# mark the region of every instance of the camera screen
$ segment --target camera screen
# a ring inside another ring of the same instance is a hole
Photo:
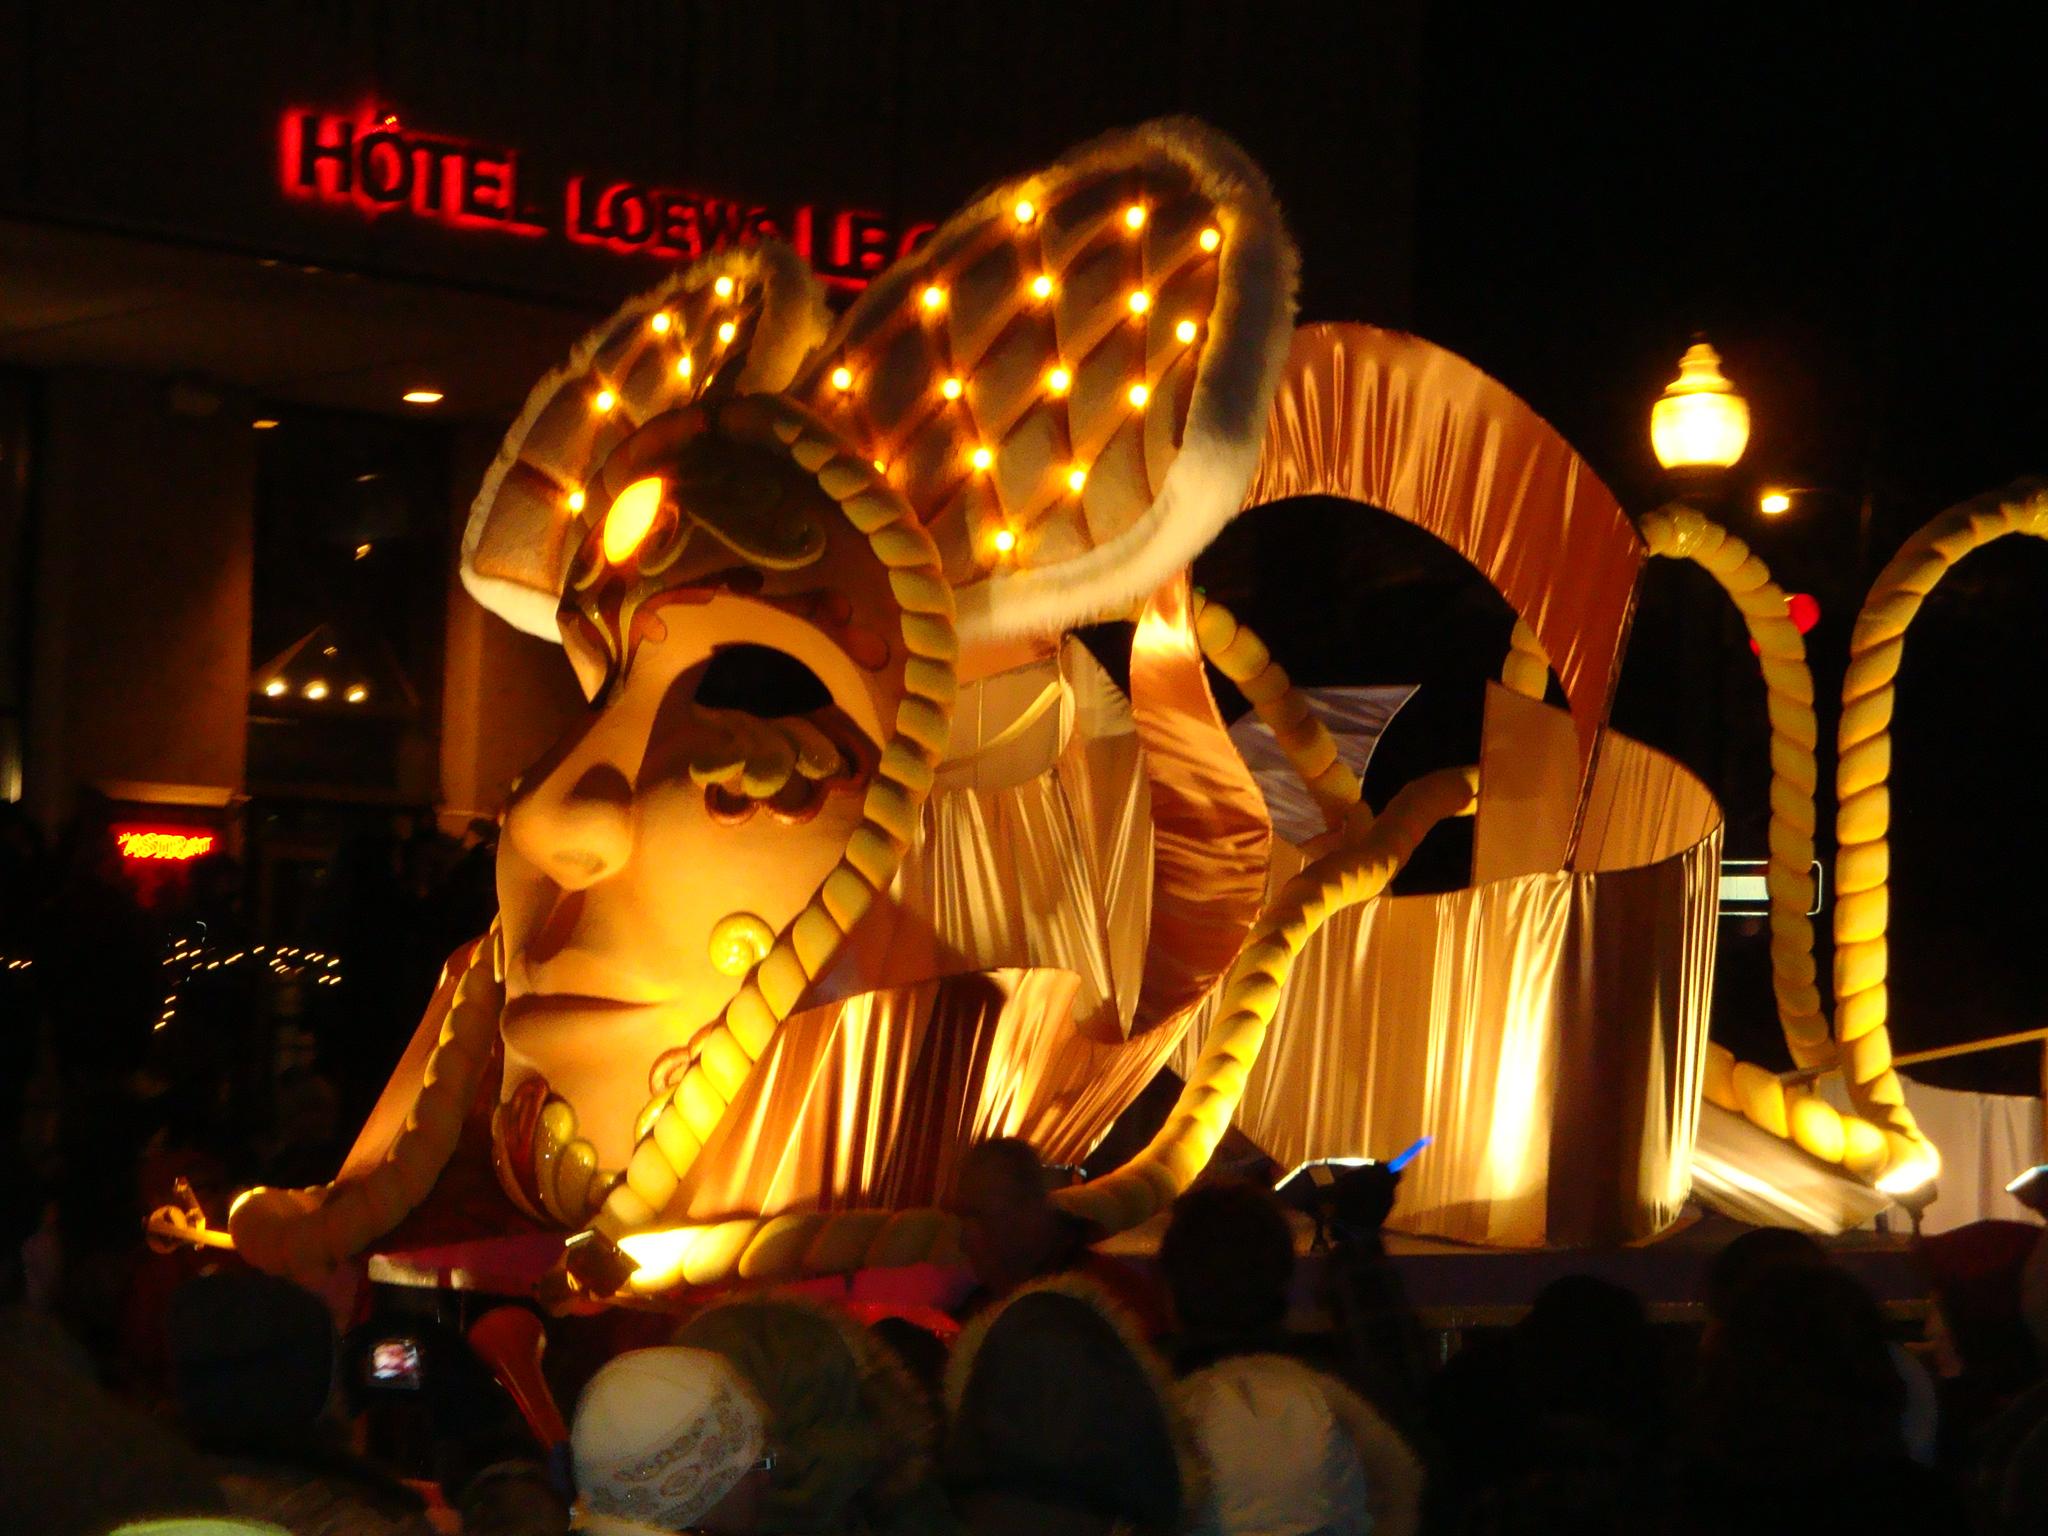
[[[368,1376],[372,1385],[416,1390],[421,1384],[421,1361],[417,1344],[413,1339],[397,1338],[379,1341],[371,1345],[368,1360]]]

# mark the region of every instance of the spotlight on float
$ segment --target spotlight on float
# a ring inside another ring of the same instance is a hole
[[[1679,373],[1652,408],[1651,442],[1658,461],[1666,470],[1704,470],[1730,467],[1742,457],[1749,435],[1749,404],[1720,371],[1720,357],[1710,345],[1700,340],[1687,349],[1680,363]]]
[[[1889,1196],[1908,1212],[1915,1236],[1919,1234],[1924,1213],[1939,1195],[1936,1180],[1937,1166],[1924,1157],[1908,1158],[1896,1167],[1888,1170],[1875,1181],[1875,1188],[1881,1193]]]
[[[1324,1158],[1304,1162],[1280,1181],[1275,1190],[1284,1203],[1310,1216],[1314,1220],[1316,1250],[1374,1239],[1392,1208],[1403,1170],[1434,1138],[1425,1135],[1394,1157],[1384,1162],[1365,1158]]]

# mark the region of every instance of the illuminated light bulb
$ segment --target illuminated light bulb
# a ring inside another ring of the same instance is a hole
[[[834,369],[831,375],[831,383],[836,390],[844,392],[851,388],[853,381],[853,375],[847,367],[841,366]]]
[[[1135,203],[1126,208],[1123,217],[1123,222],[1128,229],[1134,232],[1139,230],[1144,226],[1146,219],[1146,211],[1142,204]]]
[[[964,392],[964,383],[958,376],[948,376],[942,381],[941,388],[942,396],[948,400],[957,400],[961,398]]]
[[[1149,309],[1151,300],[1149,294],[1142,289],[1133,291],[1129,296],[1127,302],[1129,308],[1133,314],[1143,314]]]
[[[1019,200],[1012,211],[1017,223],[1021,225],[1030,223],[1036,215],[1035,205],[1028,200]]]
[[[274,698],[282,696],[287,690],[287,686],[282,679],[273,678],[266,683],[263,690],[266,696]]]
[[[574,513],[581,513],[586,507],[586,494],[581,490],[577,490],[570,493],[566,500],[567,509]]]
[[[657,476],[648,476],[630,483],[614,500],[606,516],[601,538],[603,553],[609,563],[617,565],[629,558],[642,544],[653,526],[661,507],[665,492],[664,482]]]
[[[722,275],[716,279],[713,286],[715,295],[721,299],[730,299],[734,292],[734,281],[730,275]]]
[[[1047,386],[1050,393],[1056,396],[1063,396],[1070,390],[1072,383],[1072,375],[1068,369],[1062,366],[1053,368],[1047,375]]]
[[[302,690],[303,695],[307,700],[316,701],[325,699],[329,693],[329,688],[326,682],[316,679],[307,683]]]
[[[1127,397],[1132,406],[1142,408],[1147,402],[1149,398],[1149,389],[1142,382],[1131,386]]]
[[[1017,542],[1017,536],[1012,529],[1006,527],[998,530],[993,537],[994,548],[1001,554],[1009,554],[1014,550]]]
[[[737,331],[736,323],[732,321],[727,321],[720,324],[717,330],[717,338],[721,344],[730,344],[735,338]]]
[[[693,370],[692,358],[686,353],[677,360],[675,370],[678,377],[686,380],[690,378]]]
[[[359,704],[367,700],[368,694],[367,688],[360,684],[349,687],[345,695],[346,701],[351,704]]]
[[[928,311],[936,311],[945,304],[945,290],[935,284],[926,287],[920,297],[921,305]]]
[[[441,391],[421,388],[409,391],[402,395],[402,402],[417,405],[431,405],[443,401],[444,395]]]
[[[252,421],[251,425],[253,430],[273,430],[280,424],[276,419],[267,418],[259,418]]]
[[[1212,226],[1204,229],[1201,233],[1199,239],[1200,248],[1205,252],[1215,252],[1221,245],[1221,235],[1220,230]]]
[[[657,335],[664,335],[671,329],[673,322],[671,315],[665,311],[659,311],[650,318],[650,328]]]
[[[367,558],[372,551],[372,544],[365,542],[357,546],[355,550],[355,559],[360,560]]]
[[[1175,332],[1176,339],[1183,344],[1191,344],[1196,338],[1198,331],[1197,323],[1190,319],[1183,319],[1176,325]]]
[[[1759,510],[1763,515],[1772,516],[1780,515],[1789,511],[1793,500],[1788,492],[1777,489],[1765,490],[1759,500]]]
[[[1701,341],[1689,347],[1681,359],[1679,375],[1653,405],[1651,417],[1652,448],[1659,463],[1667,469],[1724,469],[1741,459],[1750,432],[1748,402],[1721,373],[1719,356],[1712,347]]]
[[[885,461],[879,458],[877,458],[872,461],[874,469],[879,473],[887,475],[887,466]]]
[[[978,470],[986,470],[992,464],[993,458],[992,451],[985,446],[976,447],[970,456],[970,460],[974,468]]]
[[[1078,493],[1084,488],[1087,478],[1087,470],[1080,466],[1076,466],[1068,472],[1067,481],[1070,490]]]
[[[1053,291],[1054,284],[1049,275],[1041,274],[1033,280],[1030,286],[1032,294],[1040,301],[1049,298]]]
[[[607,389],[598,392],[593,401],[594,409],[601,414],[610,412],[617,403],[617,398],[614,392]]]

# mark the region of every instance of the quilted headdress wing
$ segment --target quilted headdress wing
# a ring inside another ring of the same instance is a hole
[[[464,534],[461,561],[463,583],[479,602],[521,630],[555,640],[557,602],[571,557],[587,530],[584,488],[612,448],[650,418],[710,394],[775,392],[786,388],[831,323],[820,288],[804,262],[781,245],[766,244],[708,256],[631,300],[577,343],[567,363],[537,384],[486,475]]]
[[[1041,171],[997,186],[935,232],[927,244],[873,281],[789,389],[878,464],[932,532],[957,597],[962,643],[1048,633],[1125,611],[1192,559],[1238,509],[1252,475],[1291,328],[1297,259],[1263,176],[1233,142],[1194,121],[1170,118],[1101,137]]]

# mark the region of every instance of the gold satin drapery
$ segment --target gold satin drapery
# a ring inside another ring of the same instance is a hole
[[[1582,782],[1611,699],[1644,547],[1615,497],[1555,430],[1503,385],[1453,353],[1412,335],[1361,323],[1305,325],[1295,335],[1246,508],[1298,495],[1328,495],[1367,503],[1428,530],[1482,572],[1539,638],[1564,691],[1577,732]]]
[[[1388,1156],[1425,1133],[1435,1140],[1407,1171],[1391,1225],[1399,1230],[1499,1246],[1574,1246],[1648,1237],[1675,1217],[1687,1190],[1710,1001],[1721,816],[1702,785],[1671,760],[1611,731],[1605,734],[1589,802],[1604,813],[1589,823],[1573,869],[1524,871],[1447,894],[1390,897],[1341,913],[1315,934],[1294,970],[1238,1111],[1237,1126],[1286,1167],[1325,1156]],[[1561,848],[1573,811],[1572,738],[1566,717],[1497,687],[1489,690],[1477,840],[1483,845],[1503,814],[1538,843]],[[1184,1038],[1176,1064],[1188,1070],[1210,1020],[1200,1014]],[[1503,803],[1488,803],[1490,782],[1507,783],[1534,757],[1539,765]],[[1300,866],[1301,854],[1284,846],[1275,857],[1275,890]],[[1547,796],[1527,791],[1530,779],[1552,786]]]
[[[761,1058],[663,1215],[674,1222],[799,1210],[914,1207],[943,1197],[959,1149],[986,1135],[1024,1135],[1052,1162],[1078,1162],[1162,1065],[1195,1007],[1234,957],[1263,899],[1271,832],[1256,784],[1230,744],[1204,677],[1183,577],[1149,602],[1135,630],[1128,700],[1080,644],[964,689],[951,750],[898,875]]]

